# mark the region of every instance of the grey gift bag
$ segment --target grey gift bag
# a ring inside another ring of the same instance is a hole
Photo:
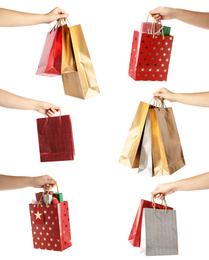
[[[142,143],[141,149],[139,166],[138,173],[140,173],[142,175],[150,176],[151,178],[154,174],[153,169],[152,152],[151,133],[151,132],[150,113],[148,112],[146,120],[143,134]]]
[[[168,255],[178,255],[178,244],[177,231],[176,212],[175,210],[157,209],[144,208],[143,212],[143,216],[145,223],[145,242],[146,254],[147,256]]]

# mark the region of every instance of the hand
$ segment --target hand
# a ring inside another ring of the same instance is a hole
[[[35,188],[42,188],[46,191],[48,191],[49,187],[52,186],[52,187],[57,183],[53,178],[48,175],[43,175],[45,176],[33,177],[32,178],[31,186]]]
[[[176,191],[175,183],[173,182],[171,183],[163,184],[159,184],[151,193],[154,198],[164,199],[165,196],[173,193]]]
[[[37,111],[40,113],[50,117],[54,115],[59,111],[60,107],[58,106],[56,106],[50,103],[41,101],[38,101],[38,103],[35,109]]]
[[[64,19],[68,17],[70,15],[68,14],[63,10],[57,7],[55,8],[51,11],[49,13],[45,14],[46,22],[46,23],[50,23],[56,20],[60,19]]]
[[[167,100],[171,102],[175,102],[176,101],[175,96],[176,94],[170,91],[165,88],[161,88],[161,89],[154,93],[153,92],[154,97],[158,97],[161,101]]]
[[[176,9],[167,7],[163,7],[161,6],[159,7],[158,7],[149,12],[155,19],[157,21],[163,20],[174,19],[176,15]]]

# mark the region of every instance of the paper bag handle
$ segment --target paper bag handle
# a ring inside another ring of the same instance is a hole
[[[155,35],[155,17],[153,16],[154,23],[153,26],[153,39]],[[165,39],[164,32],[161,20],[160,22],[162,29],[162,35],[163,41]],[[148,22],[150,15],[150,14],[149,12],[147,18],[146,22]]]
[[[162,201],[162,203],[160,203],[164,206],[165,212],[166,214],[167,210],[167,204],[165,198],[163,198]],[[151,200],[152,202],[152,206],[154,211],[154,213],[156,208],[154,196],[152,196]]]

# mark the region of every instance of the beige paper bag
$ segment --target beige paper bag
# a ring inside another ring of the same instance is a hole
[[[74,55],[71,41],[70,37],[70,33],[69,28],[66,23],[63,27],[62,25],[62,60],[61,73],[68,73],[77,71],[76,66],[75,59]]]
[[[62,75],[63,84],[64,86],[65,94],[79,98],[86,99],[94,96],[100,93],[96,79],[92,63],[86,43],[81,26],[82,25],[77,25],[69,28],[70,30],[70,34],[77,68],[77,72],[67,73]]]

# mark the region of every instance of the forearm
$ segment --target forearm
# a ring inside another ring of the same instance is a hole
[[[185,191],[200,190],[209,189],[209,172],[199,175],[186,179],[181,180],[174,182],[173,183],[174,192],[175,191]]]
[[[204,12],[200,12],[192,11],[181,9],[174,9],[174,18],[186,23],[202,28],[207,29],[209,29],[209,13]]]
[[[46,15],[42,14],[35,14],[22,12],[11,10],[0,8],[0,27],[8,27],[21,26],[34,25],[42,23],[46,23]]]
[[[6,190],[19,189],[28,187],[32,187],[32,185],[33,177],[16,176],[0,175],[0,190]]]
[[[37,110],[38,104],[39,101],[34,100],[19,96],[1,89],[0,90],[0,106],[8,108],[16,109],[31,110]]]
[[[176,93],[174,97],[174,102],[177,102],[190,105],[197,106],[205,107],[209,107],[209,92],[202,92],[198,93]]]

